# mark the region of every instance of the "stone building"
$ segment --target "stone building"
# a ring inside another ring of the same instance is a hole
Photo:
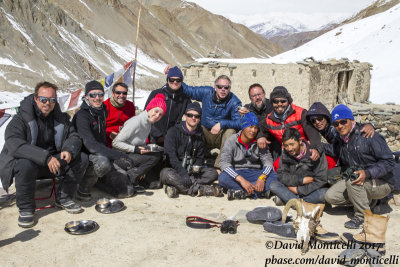
[[[229,76],[232,81],[232,91],[241,99],[244,104],[249,102],[248,91],[249,84],[260,83],[266,91],[267,97],[275,86],[283,85],[288,89],[297,105],[307,108],[314,102],[319,101],[323,103],[330,109],[339,103],[350,104],[355,102],[360,103],[366,102],[369,98],[370,86],[370,70],[372,65],[368,63],[361,63],[357,61],[350,61],[346,59],[323,61],[315,61],[312,57],[302,61],[286,64],[262,63],[238,63],[232,64],[212,61],[208,62],[181,65],[185,78],[185,82],[190,85],[196,86],[201,85],[213,85],[215,79],[220,75],[224,74]]]

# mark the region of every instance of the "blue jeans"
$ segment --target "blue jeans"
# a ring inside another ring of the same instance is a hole
[[[219,175],[218,180],[219,185],[227,189],[243,190],[242,186],[227,173],[227,172],[224,171]],[[258,179],[258,177],[262,174],[262,170],[256,169],[242,169],[238,170],[234,170],[245,179],[250,182],[254,185]],[[265,183],[264,190],[265,191],[271,190],[270,189],[270,185],[272,181],[276,181],[277,179],[277,173],[273,171],[271,171],[268,175]]]
[[[270,184],[271,192],[272,192],[279,197],[282,201],[286,203],[291,199],[296,198],[300,198],[300,197],[289,190],[288,187],[281,183],[281,182],[277,180]],[[317,204],[318,203],[325,203],[325,194],[328,189],[329,188],[320,188],[307,195],[302,197],[303,200],[309,203]]]

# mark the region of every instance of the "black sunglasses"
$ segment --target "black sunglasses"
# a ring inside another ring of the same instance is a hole
[[[321,121],[325,118],[322,116],[318,116],[313,118],[312,117],[311,121],[313,124],[317,122],[317,121]]]
[[[346,125],[348,121],[346,120],[348,119],[344,119],[342,120],[338,120],[334,122],[333,123],[334,127],[338,127],[340,123],[341,126],[342,125]]]
[[[177,82],[178,83],[182,82],[182,79],[180,78],[168,78],[168,81],[171,83]]]
[[[121,95],[127,95],[128,93],[128,92],[114,91],[115,94],[119,95],[123,94]]]
[[[40,102],[44,104],[48,102],[51,104],[52,104],[56,102],[56,98],[54,97],[50,97],[38,96],[37,99],[39,99]]]
[[[104,93],[90,93],[88,94],[90,98],[96,98],[97,96],[101,98],[104,97]]]
[[[193,117],[197,119],[201,118],[201,115],[194,114],[188,113],[185,115],[190,118],[194,118]]]
[[[223,89],[228,90],[230,89],[230,86],[229,85],[223,86],[225,85],[218,85],[217,83],[216,87],[219,89]]]
[[[283,104],[287,102],[289,100],[285,99],[273,99],[273,103],[276,104],[280,103]]]

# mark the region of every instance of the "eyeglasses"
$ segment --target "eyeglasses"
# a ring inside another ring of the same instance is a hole
[[[348,121],[346,120],[348,119],[344,119],[342,120],[338,120],[334,122],[333,123],[334,127],[338,127],[340,123],[341,126],[342,125],[346,125]]]
[[[323,120],[325,118],[322,116],[318,116],[313,118],[312,117],[311,121],[313,124],[317,122],[318,120],[319,122]]]
[[[230,89],[230,86],[228,85],[218,85],[217,83],[216,87],[219,89],[223,89],[228,90]]]
[[[113,92],[117,95],[122,95],[120,94],[124,95],[127,95],[128,94],[127,90],[126,92],[119,91],[115,91]]]
[[[255,98],[259,96],[263,96],[265,93],[257,93],[259,94],[250,95],[251,98]]]
[[[94,98],[99,97],[100,98],[104,97],[104,93],[90,93],[88,94],[90,98]]]
[[[52,104],[56,102],[56,98],[54,97],[50,97],[38,96],[37,99],[39,99],[40,102],[44,104],[48,102],[51,104]]]
[[[197,119],[201,118],[201,115],[189,113],[187,113],[186,116],[190,118],[194,118],[193,117]]]
[[[180,78],[168,78],[168,81],[171,83],[177,82],[178,83],[182,82],[182,79]]]
[[[280,103],[283,104],[287,102],[289,100],[285,99],[273,99],[273,103],[276,104]]]

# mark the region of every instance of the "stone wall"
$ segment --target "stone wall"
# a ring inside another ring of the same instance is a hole
[[[355,103],[349,107],[353,110],[353,113],[356,121],[363,123],[372,123],[377,131],[384,137],[392,151],[400,151],[400,106],[396,105],[364,105]]]
[[[184,74],[186,83],[193,86],[208,85],[213,86],[215,80],[220,74],[228,75],[232,81],[232,91],[245,103],[249,103],[248,88],[252,83],[260,83],[265,89],[268,97],[274,87],[279,85],[284,86],[288,89],[297,105],[304,107],[308,107],[314,102],[319,101],[325,104],[328,108],[332,108],[338,103],[364,102],[368,100],[370,84],[370,63],[351,62],[347,60],[333,60],[322,62],[311,59],[289,64],[256,63],[252,64],[247,63],[233,64],[213,62],[197,63],[181,66]]]

